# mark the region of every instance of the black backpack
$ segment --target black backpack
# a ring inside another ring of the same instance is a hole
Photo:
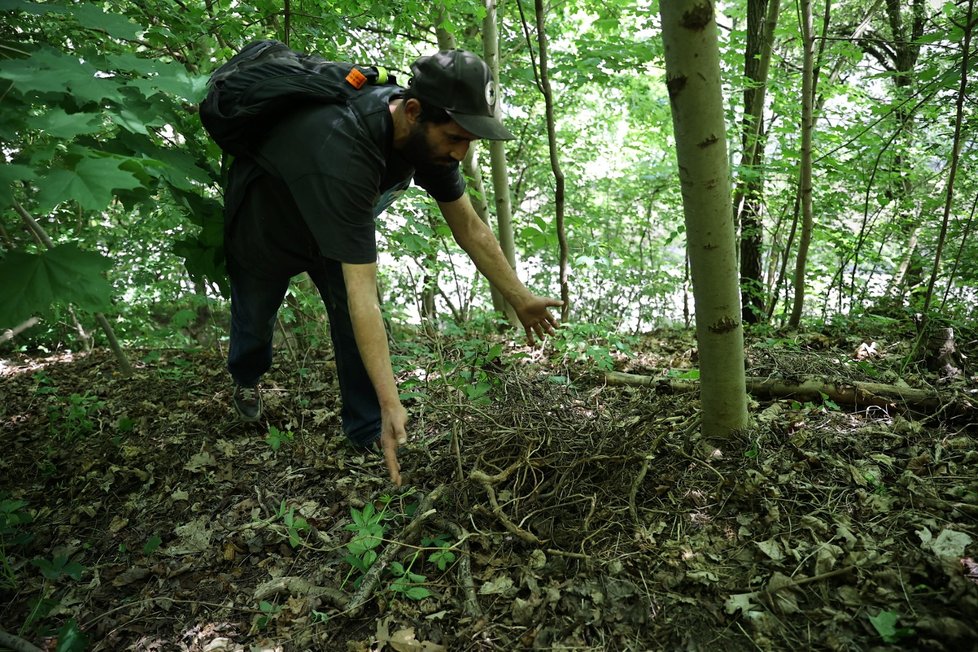
[[[249,153],[250,149],[279,118],[300,106],[311,103],[344,103],[357,96],[358,92],[367,85],[396,84],[396,80],[381,67],[366,67],[348,63],[328,61],[318,56],[297,53],[279,41],[264,40],[251,43],[213,73],[208,83],[209,89],[199,108],[200,121],[216,143],[227,153],[237,156]]]

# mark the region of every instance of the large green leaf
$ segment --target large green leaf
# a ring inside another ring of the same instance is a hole
[[[62,109],[57,108],[40,115],[31,116],[27,121],[29,127],[36,129],[56,138],[70,140],[79,135],[93,133],[102,127],[97,115],[90,113],[77,113],[69,114]]]
[[[100,254],[83,251],[69,242],[38,254],[15,251],[8,254],[0,265],[0,328],[8,328],[18,325],[34,314],[48,312],[53,305],[70,303],[88,311],[102,311],[110,306],[111,286],[104,276],[104,272],[111,266],[111,262]]]
[[[0,78],[10,80],[16,89],[22,93],[69,93],[82,102],[100,102],[106,99],[120,102],[123,98],[119,92],[119,82],[111,78],[97,77],[98,70],[90,64],[79,60],[77,56],[64,54],[50,48],[44,48],[33,53],[31,57],[23,59],[0,60]]]
[[[33,169],[27,166],[14,164],[0,165],[0,209],[5,209],[13,203],[13,199],[12,186],[15,182],[34,179],[35,175]]]
[[[48,13],[58,13],[63,14],[67,12],[66,8],[61,6],[48,4],[41,5],[36,3],[25,0],[0,0],[0,11],[20,11],[25,13],[38,15]]]
[[[80,25],[86,28],[106,33],[111,37],[128,40],[133,40],[139,37],[142,28],[131,22],[127,17],[117,14],[107,13],[92,4],[73,4],[70,10]]]
[[[83,210],[99,211],[104,209],[111,203],[114,189],[134,189],[142,185],[138,178],[130,172],[120,169],[122,161],[116,158],[93,158],[87,157],[80,160],[74,169],[61,169],[55,170],[44,176],[39,183],[38,204],[38,213],[47,214],[60,202],[75,200]]]

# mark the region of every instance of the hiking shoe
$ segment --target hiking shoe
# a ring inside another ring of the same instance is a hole
[[[233,395],[233,404],[240,420],[244,422],[255,422],[260,418],[262,410],[262,402],[259,388],[257,386],[253,387],[245,387],[240,385],[236,385]]]

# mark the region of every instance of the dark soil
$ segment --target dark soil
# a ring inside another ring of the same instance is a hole
[[[314,354],[296,361],[285,351],[265,381],[265,416],[259,424],[239,425],[231,416],[229,383],[218,351],[131,351],[138,372],[122,379],[108,353],[6,358],[0,367],[0,536],[9,564],[0,594],[0,629],[53,651],[58,631],[81,631],[92,650],[573,650],[978,650],[978,427],[967,409],[920,415],[899,405],[872,409],[782,400],[751,404],[753,427],[725,442],[705,442],[698,434],[698,396],[605,385],[600,374],[573,365],[557,367],[522,349],[465,363],[458,350],[416,344],[417,370],[401,381],[411,391],[412,439],[399,456],[407,481],[400,491],[390,485],[381,459],[350,450],[340,433],[338,392],[332,366]],[[852,336],[753,342],[749,374],[897,382],[898,343],[881,342],[867,359],[856,361]],[[691,364],[688,335],[645,337],[641,353],[620,362],[620,369],[647,374]],[[976,382],[965,374],[940,388],[950,400],[974,401]],[[911,386],[936,385],[937,379],[902,373]],[[376,569],[364,581],[357,566],[377,555]],[[371,523],[384,540],[369,538]]]

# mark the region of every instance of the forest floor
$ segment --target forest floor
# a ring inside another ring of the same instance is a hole
[[[400,453],[406,484],[399,491],[389,483],[382,461],[350,450],[339,433],[339,393],[330,361],[309,356],[298,363],[283,350],[265,384],[265,416],[259,424],[239,424],[232,418],[229,384],[220,350],[130,351],[138,371],[124,379],[108,353],[3,357],[0,371],[0,550],[9,562],[0,572],[0,629],[52,651],[60,628],[63,650],[121,650],[292,650],[434,652],[441,650],[977,650],[978,641],[978,379],[973,368],[946,382],[915,365],[900,367],[912,334],[890,327],[865,332],[854,326],[842,332],[749,339],[748,376],[900,384],[933,390],[942,398],[940,408],[844,405],[832,400],[751,399],[752,428],[725,442],[707,442],[698,435],[698,394],[605,384],[603,374],[572,365],[555,366],[530,349],[514,347],[473,356],[452,344],[411,346],[419,370],[401,382],[410,391],[411,441]],[[616,364],[620,371],[656,376],[693,367],[691,334],[671,330],[648,335]],[[977,353],[973,332],[959,340],[962,354]]]

